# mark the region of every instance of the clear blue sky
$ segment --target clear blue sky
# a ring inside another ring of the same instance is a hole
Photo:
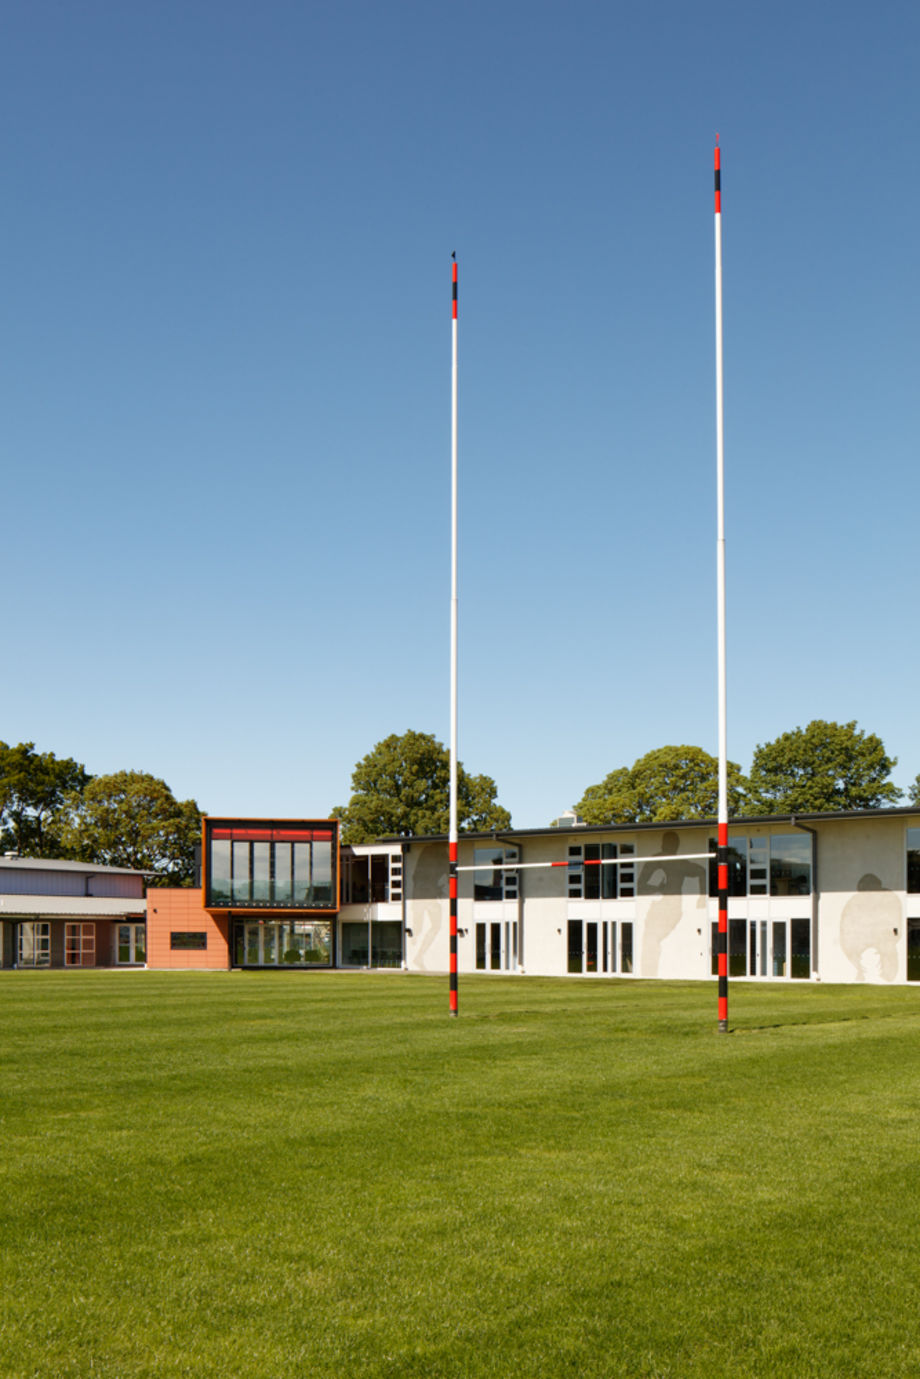
[[[383,736],[413,728],[447,739],[449,700],[450,251],[461,270],[461,759],[494,777],[517,826],[543,825],[609,771],[666,742],[716,748],[715,515],[712,145],[721,134],[723,186],[730,756],[747,769],[755,745],[816,717],[850,721],[882,736],[904,786],[920,771],[918,596],[918,91],[920,8],[911,2],[616,5],[584,1],[349,2],[13,0],[5,7],[0,80],[3,168],[4,669],[0,736],[79,758],[90,771],[149,770],[209,811],[320,815],[349,797],[352,766]]]

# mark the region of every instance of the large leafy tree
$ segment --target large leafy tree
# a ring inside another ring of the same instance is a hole
[[[92,779],[82,793],[70,795],[61,837],[72,856],[106,865],[129,867],[149,872],[152,884],[188,884],[193,875],[195,848],[201,837],[201,813],[194,800],[177,801],[164,781],[144,772],[122,771]]]
[[[910,803],[920,805],[920,774],[918,774],[908,790],[908,798]]]
[[[896,803],[902,793],[889,779],[898,759],[888,757],[880,738],[857,728],[855,721],[842,724],[815,719],[804,728],[796,728],[755,749],[750,775],[753,813],[819,812],[854,809],[870,809]]]
[[[718,811],[718,760],[698,747],[687,745],[668,745],[648,752],[630,768],[620,767],[610,773],[599,784],[588,787],[575,809],[587,823],[598,824],[621,822],[662,822],[715,817]],[[746,782],[737,764],[728,762],[729,809],[737,813],[745,800]]]
[[[356,765],[352,777],[352,796],[347,806],[337,806],[332,813],[342,820],[342,838],[346,843],[364,842],[383,836],[412,836],[447,833],[449,826],[449,752],[433,735],[409,730],[401,735],[394,734],[382,740]],[[458,762],[458,826],[463,832],[510,828],[511,814],[497,803],[495,780],[485,775],[470,776]]]
[[[65,850],[61,837],[61,812],[66,797],[80,794],[91,779],[82,764],[70,758],[57,758],[53,752],[36,752],[34,742],[23,742],[13,747],[0,741],[0,840],[4,849],[35,857],[59,856]]]

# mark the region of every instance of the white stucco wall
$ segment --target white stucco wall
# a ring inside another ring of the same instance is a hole
[[[917,819],[898,818],[851,821],[831,821],[819,824],[819,962],[822,981],[886,983],[907,980],[906,920],[909,914],[920,915],[920,896],[908,897],[906,890],[906,829],[917,826]]]
[[[628,900],[569,900],[566,867],[520,868],[520,902],[473,903],[473,872],[460,873],[458,909],[458,966],[461,974],[475,971],[475,922],[507,922],[519,915],[519,966],[528,975],[567,976],[569,920],[611,925],[633,924],[633,976],[711,981],[710,932],[718,913],[717,899],[708,897],[708,865],[705,857],[713,827],[701,825],[598,834],[575,829],[516,839],[524,863],[564,861],[570,844],[611,841],[636,847],[636,895]],[[906,893],[906,829],[920,827],[920,811],[916,815],[809,821],[818,837],[818,894],[738,897],[729,900],[729,920],[757,921],[769,936],[776,923],[791,920],[813,920],[812,964],[825,982],[907,982],[907,919],[920,917],[920,898]],[[413,843],[406,857],[407,966],[414,971],[446,973],[449,965],[449,918],[446,843]],[[806,833],[786,822],[732,827],[729,838]],[[460,866],[472,866],[475,841],[460,841]]]

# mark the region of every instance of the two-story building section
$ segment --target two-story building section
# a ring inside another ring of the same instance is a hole
[[[71,861],[13,857],[0,857],[0,966],[22,968],[137,967],[146,963],[144,874],[136,870]]]
[[[277,820],[209,818],[204,823],[201,887],[149,891],[147,949],[149,966],[266,969],[398,968],[419,973],[446,973],[449,963],[448,841],[442,836],[389,839],[341,847],[337,819]],[[458,961],[460,973],[506,973],[593,978],[708,979],[714,974],[717,903],[714,821],[691,821],[663,824],[581,825],[461,836],[459,844]],[[920,809],[912,808],[736,819],[729,826],[729,975],[755,981],[907,982],[920,980]]]

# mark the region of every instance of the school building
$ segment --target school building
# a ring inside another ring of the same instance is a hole
[[[141,874],[74,863],[0,861],[3,966],[145,965],[152,968],[265,969],[279,970],[389,969],[446,974],[449,962],[447,841],[444,837],[386,838],[372,844],[342,846],[337,819],[276,820],[208,817],[204,820],[200,885],[190,888],[149,888],[144,902]],[[713,975],[717,913],[714,821],[663,824],[553,827],[461,836],[459,847],[458,970],[604,979],[615,977],[706,979]],[[729,975],[752,980],[904,983],[920,980],[920,807],[734,820],[730,826]]]

